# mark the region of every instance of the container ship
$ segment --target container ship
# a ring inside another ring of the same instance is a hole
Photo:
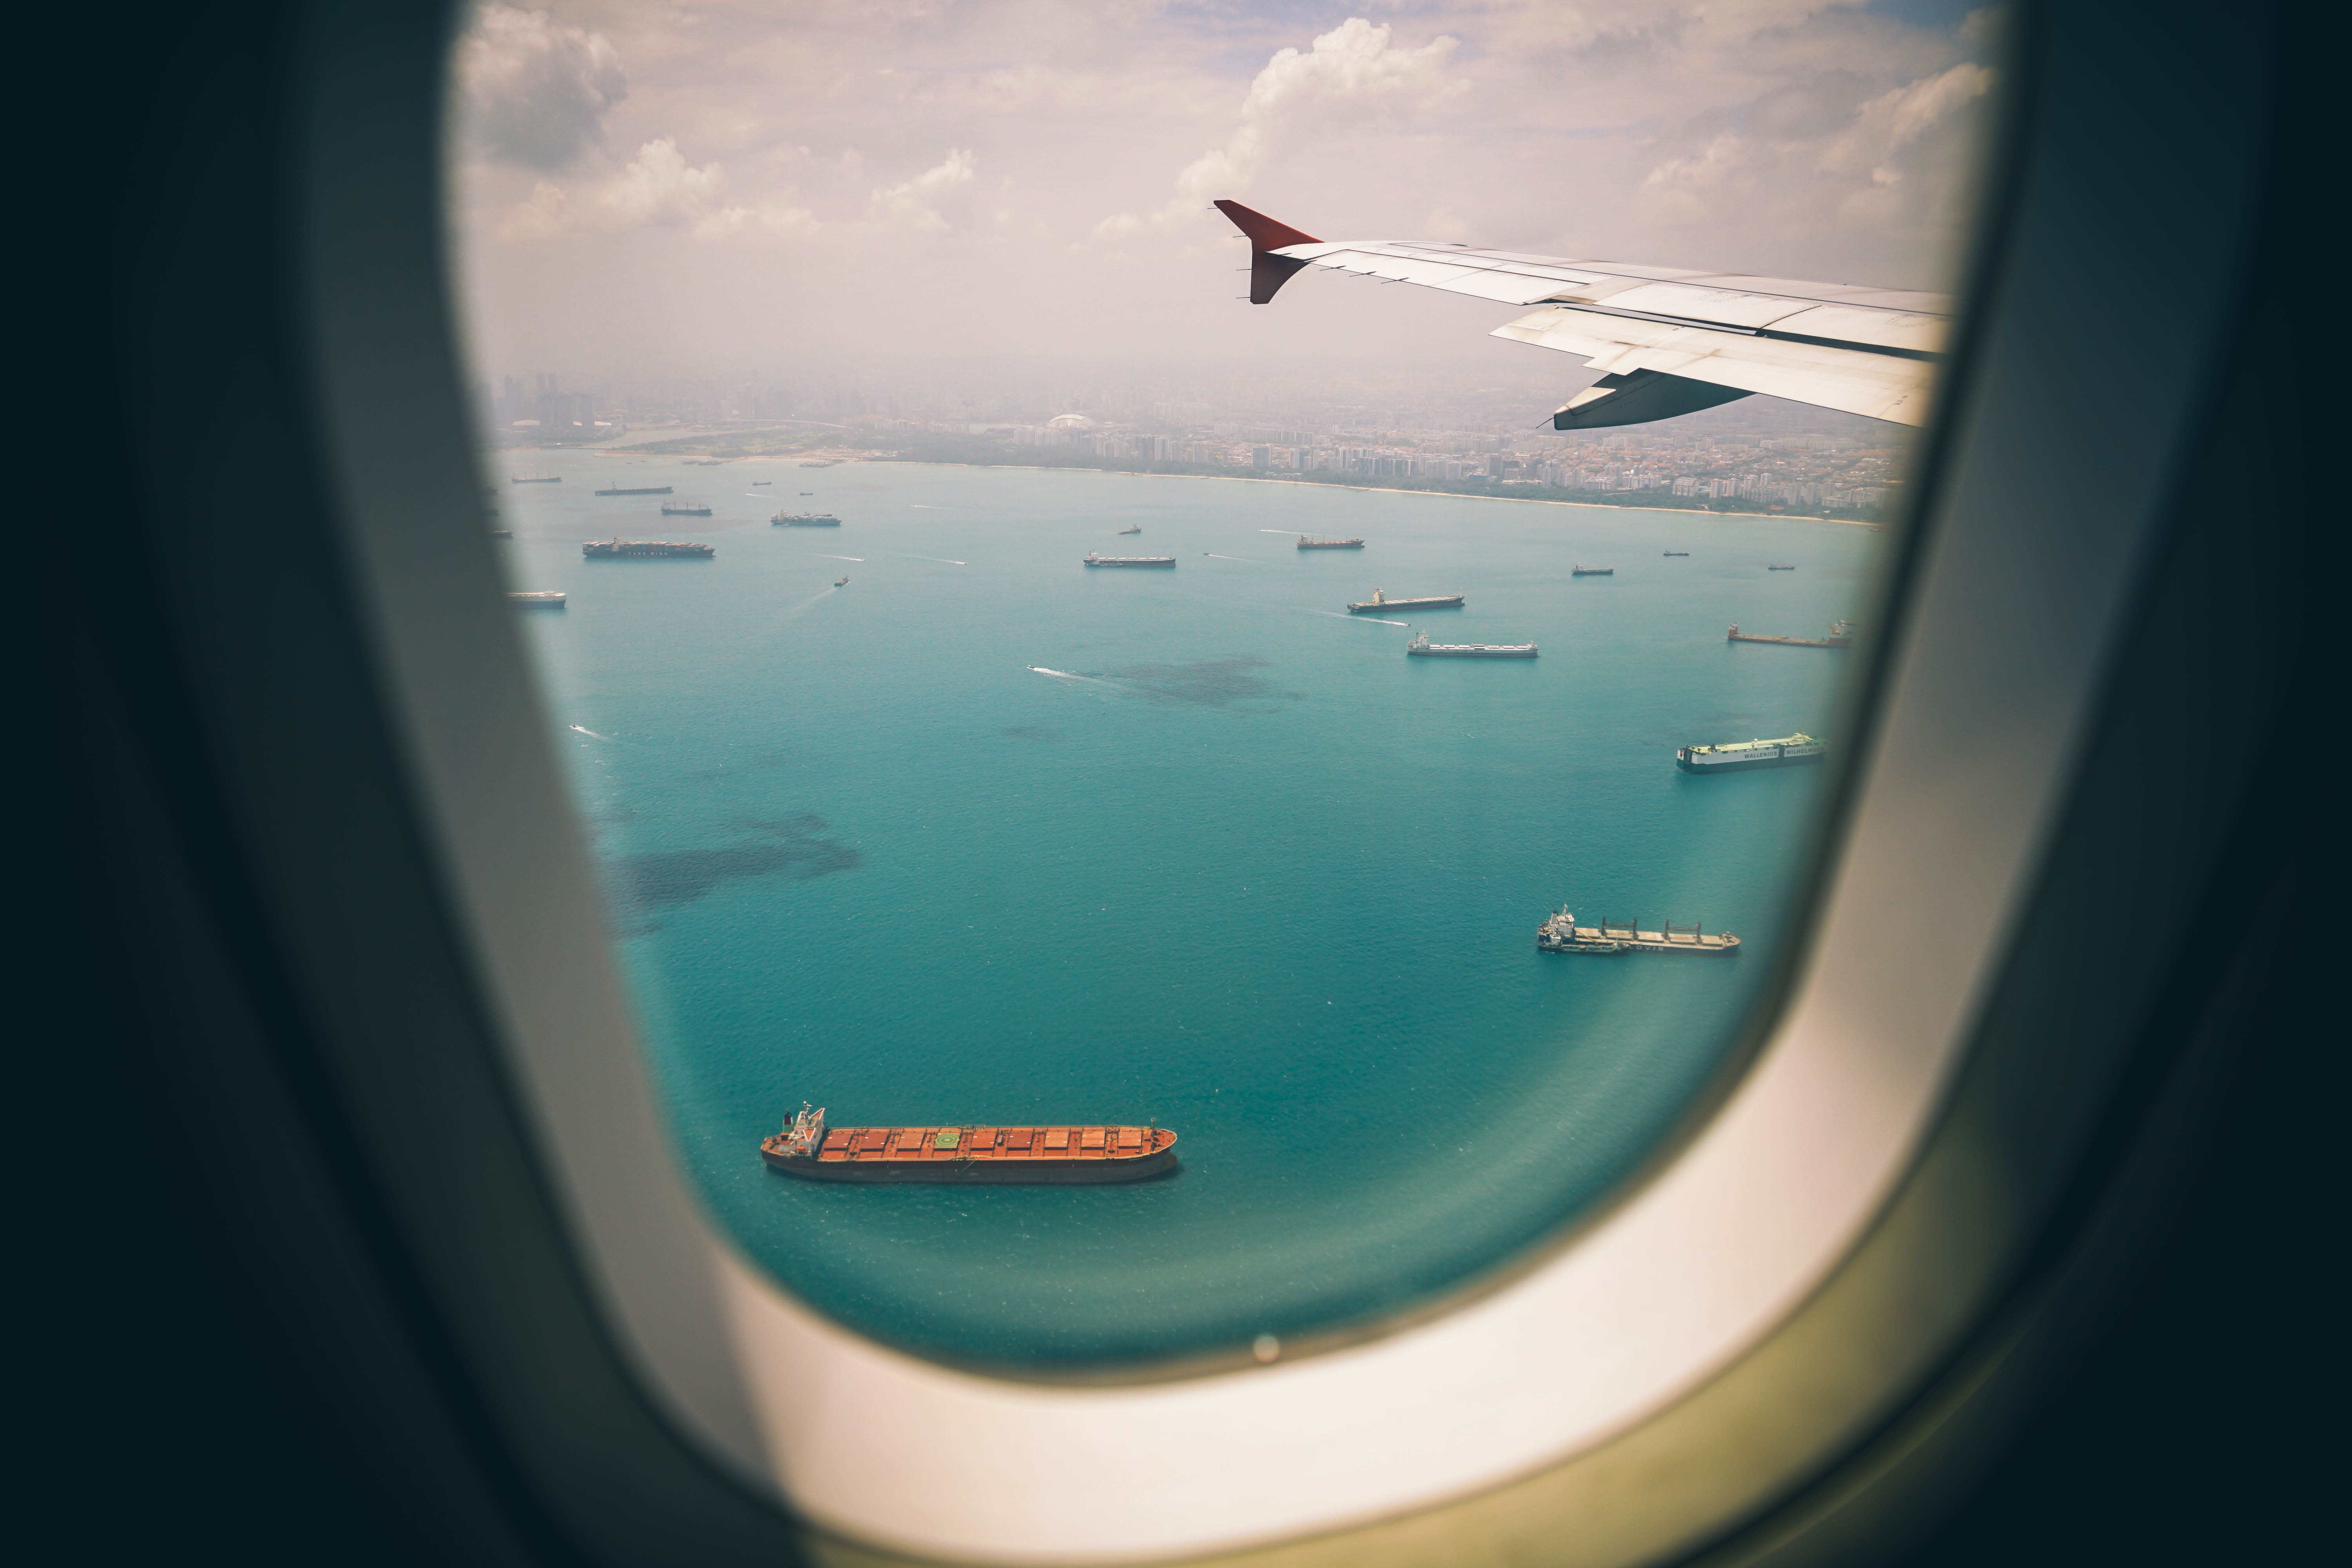
[[[841,527],[841,521],[836,515],[826,513],[789,513],[781,511],[772,518],[772,525],[788,527]]]
[[[1579,925],[1575,917],[1565,906],[1538,924],[1536,945],[1542,952],[1606,955],[1639,952],[1729,955],[1738,952],[1741,940],[1728,931],[1706,934],[1696,922],[1685,927],[1666,921],[1655,931],[1642,930],[1636,921],[1619,921],[1604,919],[1593,925]]]
[[[712,515],[712,508],[706,504],[665,502],[660,509],[661,516],[683,516],[708,517]]]
[[[1826,753],[1826,743],[1800,731],[1784,738],[1682,747],[1675,752],[1678,769],[1692,773],[1713,773],[1820,763]]]
[[[627,541],[617,539],[607,542],[592,542],[583,545],[583,556],[590,560],[635,559],[709,559],[715,554],[714,547],[705,544],[686,542]]]
[[[1538,646],[1532,642],[1521,645],[1455,644],[1432,644],[1424,633],[1419,633],[1405,647],[1409,657],[1492,658],[1533,658],[1538,657]]]
[[[1841,620],[1830,624],[1827,637],[1821,638],[1805,638],[1743,634],[1738,623],[1731,624],[1727,634],[1727,641],[1806,647],[1840,648],[1851,647],[1852,624],[1848,621]]]
[[[1107,556],[1089,552],[1083,563],[1089,567],[1175,568],[1177,563],[1174,557]]]
[[[1335,539],[1324,539],[1302,535],[1297,542],[1296,548],[1302,551],[1310,550],[1360,550],[1365,548],[1365,541],[1360,538]]]
[[[651,495],[667,495],[673,492],[674,487],[668,486],[655,487],[609,488],[597,489],[593,493],[601,497]]]
[[[1349,604],[1346,607],[1349,614],[1360,615],[1393,611],[1463,607],[1463,595],[1432,596],[1388,600],[1381,590],[1377,589],[1370,601]]]
[[[1175,1168],[1177,1134],[1168,1129],[1135,1125],[825,1127],[825,1110],[804,1105],[782,1131],[761,1140],[761,1155],[770,1168],[807,1179],[851,1183],[1000,1184],[1077,1184],[1132,1182]]]

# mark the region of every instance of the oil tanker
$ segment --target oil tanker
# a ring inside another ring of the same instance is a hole
[[[1381,590],[1377,589],[1370,601],[1349,604],[1346,607],[1350,615],[1378,614],[1391,611],[1464,607],[1463,595],[1417,597],[1388,600]]]
[[[1174,1131],[1147,1125],[825,1127],[825,1110],[804,1105],[789,1124],[760,1143],[762,1160],[770,1168],[806,1179],[851,1183],[1001,1184],[1086,1184],[1142,1180],[1176,1167]]]
[[[583,545],[583,556],[589,560],[635,559],[710,559],[716,552],[712,546],[694,542],[661,541],[625,541],[617,539],[607,542],[591,542]]]

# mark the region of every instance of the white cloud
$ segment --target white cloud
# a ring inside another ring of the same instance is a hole
[[[493,4],[480,8],[473,28],[457,50],[456,69],[463,88],[465,116],[469,136],[494,159],[534,169],[553,170],[572,162],[582,152],[603,144],[604,114],[627,95],[627,79],[616,47],[602,34],[553,24],[547,14]]]
[[[1869,167],[1874,184],[1893,184],[1896,176],[1885,165],[1887,156],[1918,140],[1957,110],[1990,92],[1994,85],[1994,71],[1973,62],[1961,62],[1937,74],[1921,79],[1867,101],[1855,111],[1853,123],[1821,153],[1820,167],[1839,174]]]
[[[572,233],[613,233],[635,227],[683,228],[697,238],[711,238],[749,229],[785,234],[815,226],[810,213],[799,208],[739,205],[727,201],[725,171],[715,162],[698,168],[688,163],[670,139],[659,138],[642,145],[636,157],[608,177],[583,186],[568,186],[551,181],[538,181],[529,199],[510,211],[500,223],[496,237],[509,242],[551,239]]]
[[[873,191],[870,206],[875,216],[885,222],[920,231],[939,231],[951,226],[941,208],[961,205],[961,199],[975,179],[976,159],[971,150],[950,150],[940,163],[898,185]]]
[[[1115,241],[1153,229],[1170,229],[1196,217],[1213,199],[1244,194],[1266,163],[1295,112],[1308,109],[1328,112],[1337,107],[1401,102],[1425,109],[1467,88],[1467,82],[1447,77],[1445,67],[1459,40],[1444,35],[1415,49],[1394,46],[1391,27],[1354,17],[1315,39],[1309,52],[1285,47],[1258,72],[1243,101],[1239,122],[1223,147],[1204,152],[1178,175],[1174,199],[1147,219],[1123,215],[1105,219],[1094,229],[1095,239]]]

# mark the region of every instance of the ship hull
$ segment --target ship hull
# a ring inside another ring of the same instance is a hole
[[[779,521],[774,525],[795,528],[836,528],[842,526],[837,519],[824,521]]]
[[[1089,568],[1172,569],[1177,565],[1173,558],[1163,559],[1097,559],[1085,561],[1084,564]]]
[[[1348,612],[1352,615],[1378,615],[1399,611],[1464,607],[1464,595],[1360,603],[1347,605]]]
[[[1409,647],[1407,651],[1411,658],[1499,658],[1532,659],[1539,656],[1534,647],[1507,647],[1496,648],[1437,647],[1423,648]]]
[[[595,496],[604,497],[650,495],[661,495],[673,493],[675,487],[664,486],[660,487],[601,489],[594,491]]]
[[[1173,1144],[1154,1152],[1129,1157],[958,1159],[950,1156],[869,1160],[815,1158],[781,1155],[763,1147],[762,1159],[772,1170],[809,1180],[870,1184],[1109,1184],[1146,1180],[1176,1168],[1177,1157]]]
[[[1739,760],[1711,763],[1696,763],[1678,754],[1676,767],[1685,773],[1702,775],[1760,769],[1816,764],[1823,760],[1826,750],[1818,750],[1805,754]]]

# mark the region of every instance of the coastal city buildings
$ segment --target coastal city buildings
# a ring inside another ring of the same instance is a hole
[[[477,387],[481,419],[492,446],[624,445],[639,449],[749,457],[809,451],[905,460],[1236,475],[1300,481],[1735,511],[1778,511],[1874,521],[1886,516],[1899,492],[1910,431],[1760,396],[1638,429],[1553,432],[1547,416],[1563,391],[1549,382],[1478,387],[1360,377],[1349,388],[1359,403],[1318,405],[1307,390],[1204,374],[1187,384],[1160,372],[1148,379],[1045,369],[989,381],[866,375],[785,382],[616,376],[575,382],[543,373]],[[1250,405],[1287,402],[1290,417],[1252,416]]]

